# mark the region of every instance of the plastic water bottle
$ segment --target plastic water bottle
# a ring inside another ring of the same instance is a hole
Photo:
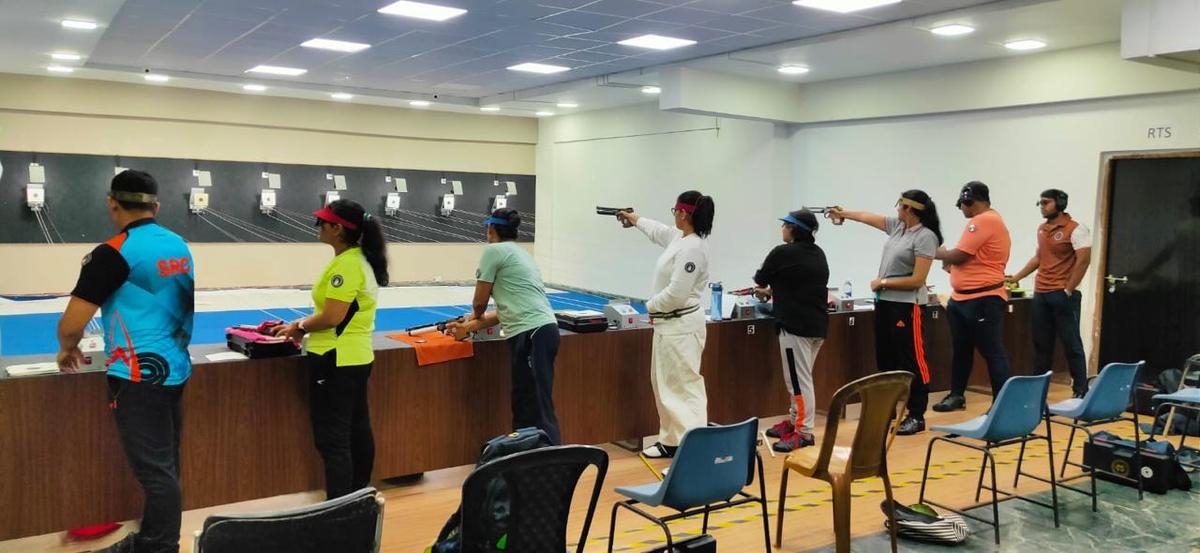
[[[843,290],[844,288],[843,297],[846,299],[853,299],[852,284],[849,280],[843,282]]]
[[[722,282],[714,282],[709,284],[712,291],[711,318],[714,321],[718,321],[722,320],[722,309],[723,287]]]

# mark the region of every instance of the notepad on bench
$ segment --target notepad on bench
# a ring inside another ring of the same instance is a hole
[[[60,372],[56,362],[44,362],[39,363],[12,365],[6,367],[6,371],[10,377],[17,377],[38,375],[55,373]]]

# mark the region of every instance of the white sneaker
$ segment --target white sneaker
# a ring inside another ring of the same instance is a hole
[[[664,459],[673,458],[677,447],[666,446],[658,442],[646,448],[640,453],[647,458],[654,459]]]

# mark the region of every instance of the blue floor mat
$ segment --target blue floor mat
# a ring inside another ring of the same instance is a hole
[[[0,356],[16,356],[48,354],[58,352],[56,329],[60,313],[0,316]],[[272,308],[265,309],[200,312],[195,314],[192,344],[224,343],[224,328],[239,324],[254,324],[269,319],[292,320],[311,313],[311,309]],[[381,308],[376,313],[376,331],[389,332],[456,317],[470,311],[469,305]],[[602,310],[608,298],[576,292],[549,293],[552,308],[556,310],[573,309],[589,309]],[[644,312],[644,306],[638,305],[639,312]]]

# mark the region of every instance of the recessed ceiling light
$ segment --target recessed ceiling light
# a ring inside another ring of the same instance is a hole
[[[539,111],[535,113],[535,115],[540,116],[551,116],[555,115],[554,112],[546,111]]]
[[[370,44],[343,41],[319,38],[315,38],[302,43],[302,47],[350,53],[358,52],[369,48]]]
[[[401,0],[377,10],[380,13],[436,21],[444,21],[465,14],[468,10],[405,0]]]
[[[248,73],[257,73],[290,76],[298,76],[307,73],[306,69],[286,67],[266,65],[258,65],[246,71]]]
[[[409,102],[409,105],[416,107],[425,107],[431,105],[431,102],[423,100],[414,100]]]
[[[778,72],[785,75],[799,75],[808,73],[810,70],[807,66],[790,64],[782,65],[777,68]]]
[[[496,112],[501,110],[501,108],[496,106],[484,106],[479,108],[481,109],[479,110],[486,112]]]
[[[960,24],[948,24],[935,27],[929,30],[931,33],[942,36],[957,36],[969,34],[975,31],[974,27]]]
[[[77,61],[81,60],[82,56],[78,54],[73,53],[61,52],[56,52],[51,54],[52,59],[62,61]]]
[[[51,65],[47,66],[47,70],[51,72],[58,73],[72,73],[76,70],[72,67],[57,65]]]
[[[251,92],[262,92],[267,90],[267,87],[263,85],[253,84],[247,84],[242,86],[243,90]]]
[[[568,109],[578,108],[580,106],[575,103],[564,102],[562,103],[558,103],[555,105],[559,108]]]
[[[645,86],[641,88],[641,92],[645,94],[649,94],[653,95],[661,93],[661,88],[656,86]]]
[[[149,82],[153,82],[160,83],[167,82],[171,79],[167,75],[157,74],[145,74],[143,79]]]
[[[1004,44],[1005,47],[1011,50],[1019,51],[1036,50],[1044,47],[1047,45],[1044,41],[1030,39],[1011,41]]]
[[[517,65],[511,66],[507,68],[508,70],[544,74],[552,74],[571,70],[567,67],[535,63],[523,63]]]
[[[901,2],[903,0],[796,0],[792,3],[798,6],[837,12],[843,14]]]
[[[354,95],[347,93],[342,93],[333,93],[329,96],[336,100],[349,100],[353,99]]]
[[[629,46],[659,50],[666,50],[696,44],[696,41],[692,40],[650,34],[641,36],[618,42],[618,44]]]
[[[93,30],[98,28],[98,24],[89,21],[65,19],[61,21],[62,28],[81,30]]]

